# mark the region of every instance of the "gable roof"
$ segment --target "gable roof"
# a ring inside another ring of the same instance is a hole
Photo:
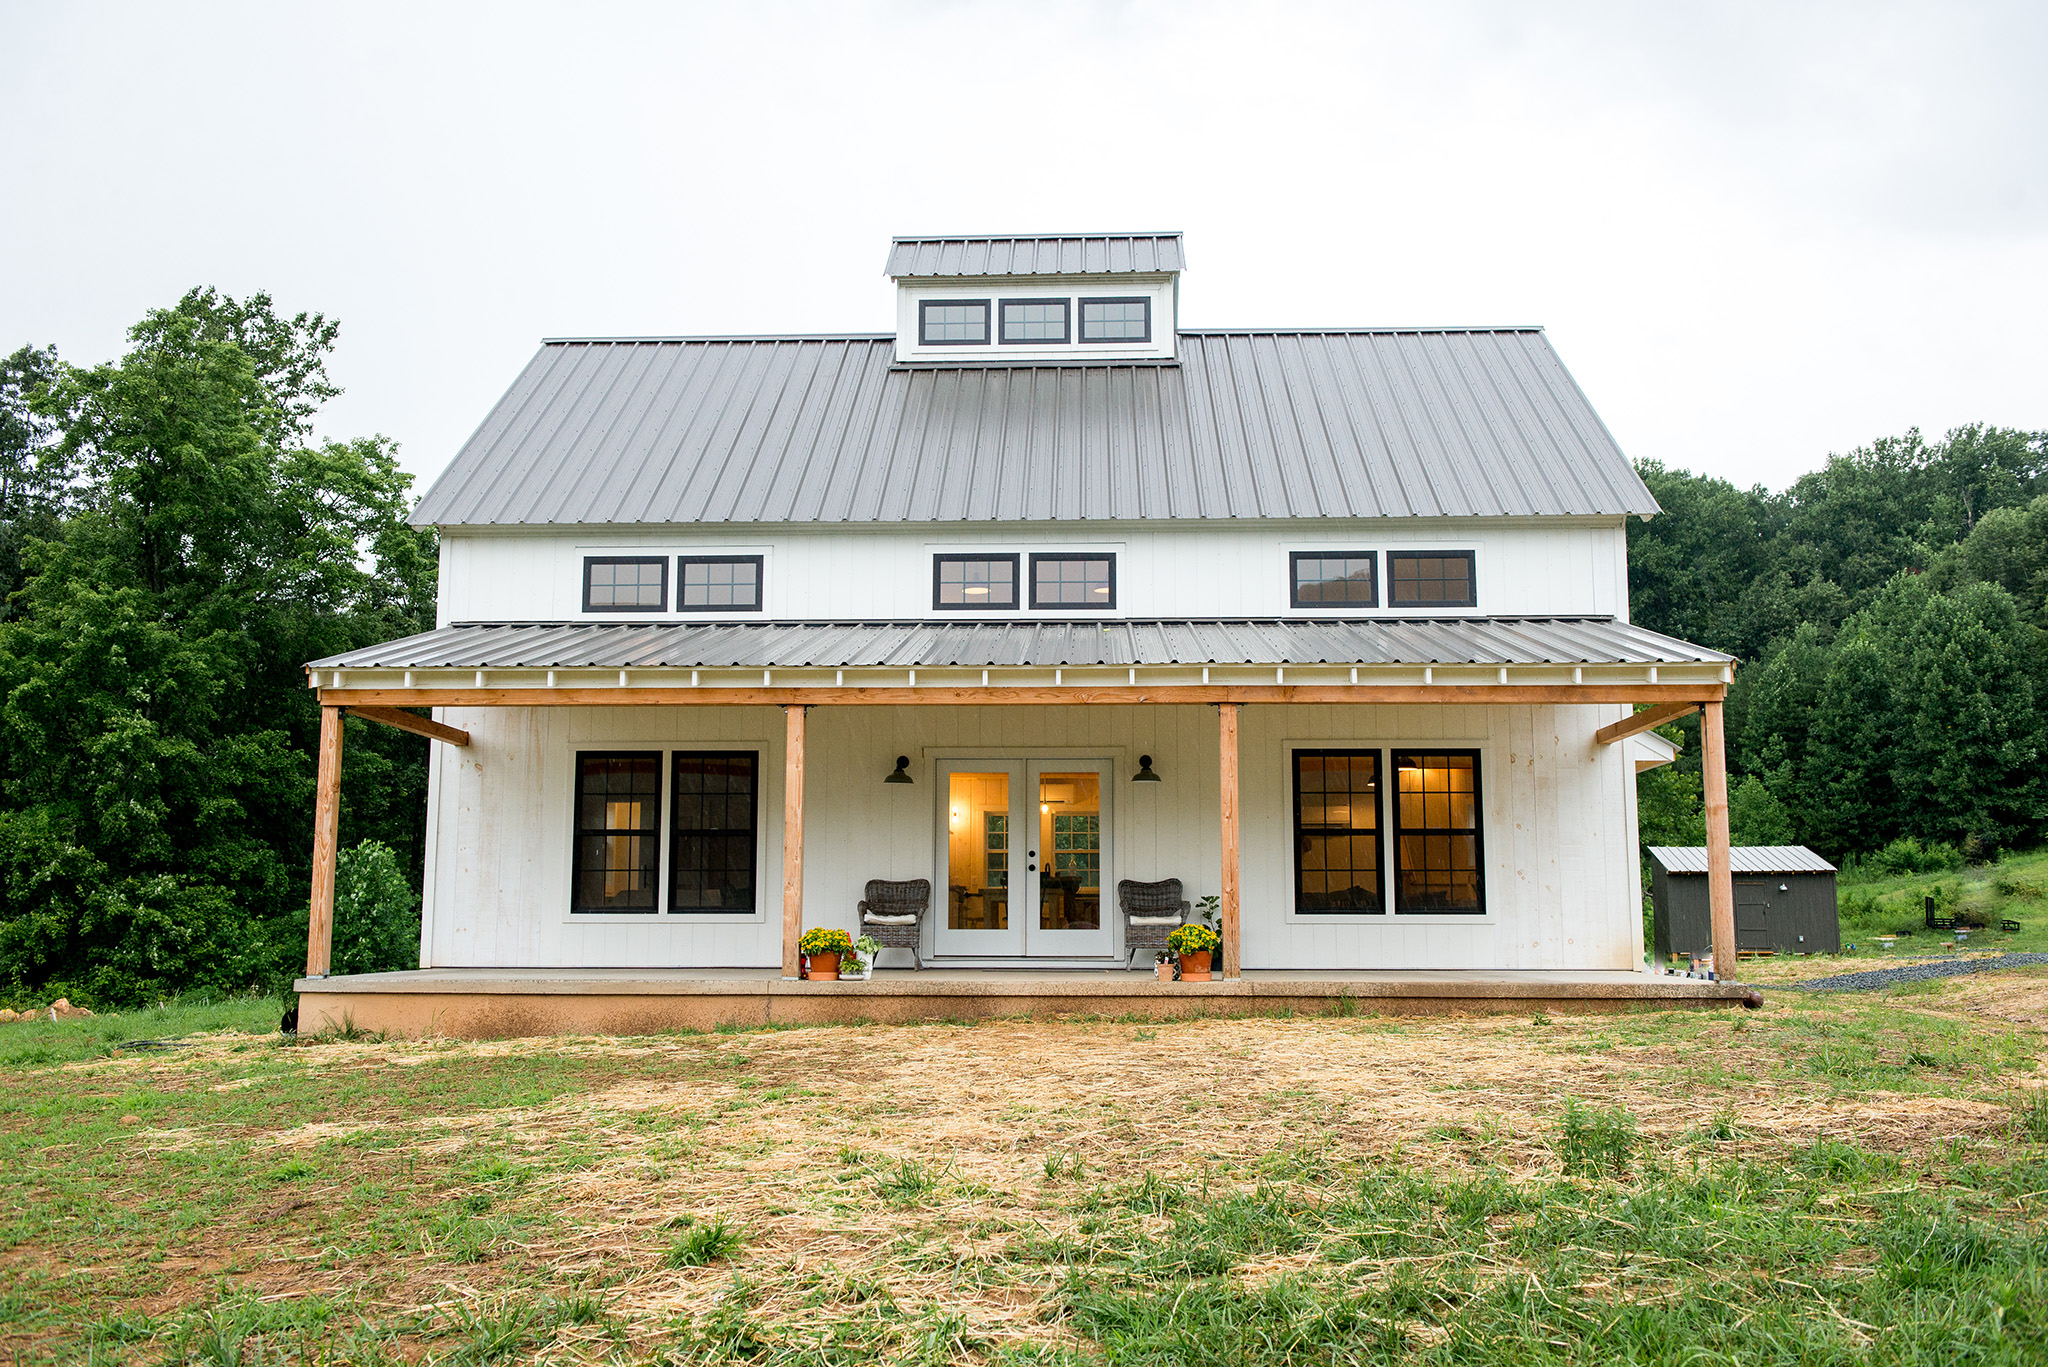
[[[548,341],[426,494],[413,515],[419,525],[917,523],[1654,514],[1658,506],[1538,328],[1422,330],[1205,330],[1180,333],[1177,362],[898,365],[893,336]]]
[[[997,277],[1177,272],[1185,268],[1180,232],[1141,234],[1077,234],[903,237],[893,238],[885,273],[892,278]]]
[[[1836,867],[1806,847],[1759,846],[1751,847],[1734,846],[1730,851],[1732,872],[1740,874],[1834,873]],[[1648,855],[1668,873],[1704,874],[1708,872],[1708,850],[1704,847],[1648,847]]]

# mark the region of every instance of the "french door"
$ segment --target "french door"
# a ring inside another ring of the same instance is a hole
[[[936,781],[942,802],[938,818],[939,873],[934,951],[940,955],[1061,958],[1107,957],[1113,954],[1114,897],[1105,898],[1104,875],[1109,868],[1110,765],[1108,760],[976,760],[941,760]]]

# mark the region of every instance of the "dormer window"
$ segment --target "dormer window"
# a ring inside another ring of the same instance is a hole
[[[1049,553],[1032,555],[1031,607],[1035,609],[1070,607],[1111,609],[1115,607],[1115,556],[1104,554]]]
[[[1020,299],[1007,299],[1000,302],[1001,329],[1000,340],[1002,344],[1055,344],[1068,342],[1070,338],[1070,305],[1067,299],[1040,300]]]
[[[1151,338],[1150,298],[1144,297],[1118,297],[1114,298],[1085,298],[1080,301],[1080,339],[1082,343],[1149,342]]]
[[[919,345],[983,345],[990,340],[990,301],[984,300],[924,300],[919,303]]]

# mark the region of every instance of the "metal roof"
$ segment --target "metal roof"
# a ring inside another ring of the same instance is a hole
[[[992,277],[1158,273],[1177,272],[1185,268],[1180,232],[1129,234],[1062,234],[896,237],[892,241],[885,274],[893,278]]]
[[[956,364],[902,368],[889,337],[558,342],[545,345],[418,504],[414,522],[441,526],[714,523],[918,523],[1651,514],[1657,505],[1539,329],[1185,331],[1174,363]]]
[[[634,622],[465,623],[320,659],[308,668],[763,668],[1152,666],[1213,664],[1478,665],[1724,663],[1731,657],[1604,617],[1567,618],[1126,620]]]
[[[1738,874],[1824,873],[1836,872],[1836,867],[1806,847],[1731,847],[1731,869]],[[1704,874],[1708,873],[1707,852],[1704,847],[1649,847],[1648,853],[1667,873]]]

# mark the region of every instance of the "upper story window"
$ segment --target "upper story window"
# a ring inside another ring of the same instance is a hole
[[[1065,343],[1070,340],[1070,303],[1064,299],[1047,300],[1007,299],[1000,301],[1000,343],[1005,344],[1048,344]]]
[[[934,556],[934,585],[933,606],[935,610],[968,611],[988,609],[1012,610],[1018,606],[1018,579],[1019,557],[1015,555],[965,555],[942,554]]]
[[[1476,603],[1475,554],[1470,551],[1389,551],[1388,556],[1389,604],[1393,607],[1475,607]]]
[[[589,612],[605,611],[660,612],[667,608],[667,557],[586,557],[584,561],[583,610]]]
[[[1084,343],[1127,342],[1149,342],[1151,338],[1150,298],[1139,296],[1131,297],[1084,299],[1080,300],[1080,340]]]
[[[687,556],[679,558],[679,583],[677,609],[684,612],[757,611],[762,607],[762,555],[748,556]]]
[[[1290,556],[1291,582],[1291,606],[1298,608],[1372,608],[1378,605],[1377,578],[1377,557],[1374,553],[1356,554],[1312,552],[1292,552]]]
[[[919,302],[919,345],[985,345],[990,339],[990,301],[984,300],[924,300]]]
[[[1031,556],[1032,579],[1030,604],[1033,609],[1072,607],[1106,609],[1115,608],[1115,556],[1110,554],[1052,553]]]

